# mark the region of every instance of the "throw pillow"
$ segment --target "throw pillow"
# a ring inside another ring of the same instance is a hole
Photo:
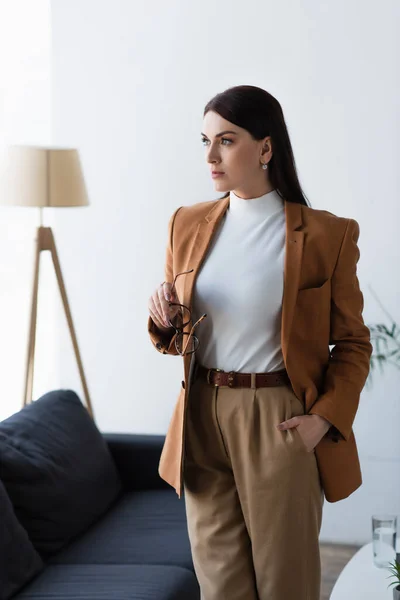
[[[13,505],[17,518],[28,534],[35,548],[44,559],[61,549],[73,538],[84,531],[102,515],[119,496],[122,490],[122,484],[104,438],[76,393],[70,390],[58,390],[47,393],[0,423],[1,478]]]
[[[41,558],[33,546],[26,532],[17,519],[11,502],[1,481],[0,482],[0,595],[0,600],[7,600],[18,591],[43,569],[44,566]],[[0,461],[0,472],[1,470],[1,459]]]

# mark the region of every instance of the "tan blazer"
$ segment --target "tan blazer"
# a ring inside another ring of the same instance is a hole
[[[318,414],[328,419],[333,425],[314,449],[325,496],[329,502],[335,502],[348,496],[362,484],[362,477],[355,438],[352,428],[362,390],[369,372],[372,349],[369,330],[362,318],[363,302],[356,271],[356,266],[360,253],[358,248],[359,226],[357,220],[337,216],[330,212],[290,202],[285,200],[286,235],[281,333],[281,346],[286,369],[296,396],[305,404],[305,414]],[[194,269],[192,273],[179,276],[175,282],[179,301],[192,309],[192,294],[195,280],[215,232],[229,205],[229,197],[179,207],[169,219],[165,269],[165,281],[172,282],[178,272]],[[170,422],[159,464],[159,476],[174,487],[180,499],[183,492],[183,475],[185,419],[194,363],[194,354],[183,356],[184,376]],[[160,353],[176,355],[175,335],[162,336],[149,315],[148,330],[151,341]]]

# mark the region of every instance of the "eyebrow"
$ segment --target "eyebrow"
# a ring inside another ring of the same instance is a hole
[[[226,130],[216,134],[215,138],[216,137],[219,137],[223,135],[228,133],[237,135],[237,132],[228,130]],[[205,134],[201,132],[201,135],[209,139]]]

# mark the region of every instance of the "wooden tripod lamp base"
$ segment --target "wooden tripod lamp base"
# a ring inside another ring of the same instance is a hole
[[[32,397],[38,294],[40,256],[42,251],[50,251],[67,320],[89,414],[93,419],[93,413],[77,341],[52,231],[50,227],[43,227],[42,212],[44,208],[71,207],[82,207],[90,205],[78,150],[73,148],[19,145],[11,145],[0,152],[0,204],[11,206],[36,207],[40,209],[41,220],[37,232],[31,315],[26,368],[25,391],[23,405],[32,402]]]
[[[85,376],[69,305],[56,248],[54,236],[51,228],[41,226],[37,228],[36,248],[34,266],[34,271],[32,301],[27,355],[25,387],[23,407],[32,401],[36,331],[40,258],[42,252],[46,251],[50,251],[55,272],[71,337],[87,407],[90,416],[94,419],[93,411]]]

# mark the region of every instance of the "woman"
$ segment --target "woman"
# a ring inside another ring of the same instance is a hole
[[[370,333],[362,318],[363,300],[357,277],[359,224],[355,220],[308,206],[298,180],[292,149],[280,104],[269,92],[253,86],[235,86],[214,97],[205,107],[202,137],[206,159],[217,190],[225,193],[220,199],[179,207],[169,220],[165,280],[150,297],[148,329],[151,340],[159,352],[184,356],[184,378],[166,437],[159,468],[160,476],[176,489],[179,496],[184,492],[191,551],[203,600],[319,600],[321,574],[318,542],[324,496],[332,503],[346,497],[361,485],[361,471],[352,427],[362,389],[369,373]]]

